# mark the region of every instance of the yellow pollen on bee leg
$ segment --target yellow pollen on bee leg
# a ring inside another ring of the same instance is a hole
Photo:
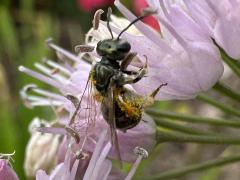
[[[127,116],[132,117],[137,117],[141,116],[141,109],[135,106],[131,103],[127,102],[123,104],[123,103],[120,102],[120,107],[122,111],[126,113]]]

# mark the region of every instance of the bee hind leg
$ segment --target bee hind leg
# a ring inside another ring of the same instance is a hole
[[[164,83],[160,85],[149,95],[149,96],[153,98],[155,98],[155,97],[163,86],[167,86],[168,83]]]

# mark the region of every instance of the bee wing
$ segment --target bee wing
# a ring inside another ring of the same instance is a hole
[[[90,74],[89,76],[82,94],[80,99],[76,106],[76,109],[73,114],[70,121],[69,126],[73,125],[76,117],[77,116],[80,114],[80,110],[83,118],[86,118],[86,122],[89,126],[89,123],[95,123],[96,118],[97,114],[96,105],[96,101],[93,96],[93,86],[92,82],[90,79]],[[84,106],[81,104],[84,104],[85,107],[81,107]]]
[[[119,161],[120,165],[121,168],[122,166],[122,161],[121,157],[119,144],[118,139],[117,131],[116,127],[115,112],[115,106],[114,97],[116,96],[115,91],[115,85],[111,85],[114,83],[110,83],[108,94],[109,106],[109,113],[108,118],[109,116],[109,122],[111,137],[112,144],[117,152],[117,157]]]
[[[87,82],[84,89],[83,93],[79,101],[76,106],[76,109],[73,114],[70,120],[69,125],[70,127],[74,122],[76,117],[81,107],[81,105],[82,101],[87,89],[89,84],[90,78],[88,78]]]

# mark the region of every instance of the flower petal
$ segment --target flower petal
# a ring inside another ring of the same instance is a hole
[[[1,159],[0,160],[0,179],[3,180],[17,180],[19,179],[17,175],[14,170],[10,167],[7,160]]]

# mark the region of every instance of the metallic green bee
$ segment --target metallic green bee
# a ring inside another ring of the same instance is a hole
[[[137,82],[142,79],[147,72],[147,60],[143,67],[138,71],[127,71],[126,68],[131,62],[134,56],[129,54],[131,49],[130,43],[125,40],[120,38],[121,34],[125,31],[132,25],[136,22],[143,18],[148,14],[143,15],[137,18],[133,21],[124,29],[120,33],[117,38],[114,38],[109,24],[110,10],[108,12],[108,19],[107,26],[112,37],[111,39],[106,39],[102,41],[98,42],[96,50],[98,54],[102,57],[100,62],[98,62],[94,65],[90,74],[90,79],[93,83],[101,97],[101,110],[104,118],[113,129],[119,129],[123,131],[134,127],[141,121],[142,117],[142,113],[145,107],[151,105],[154,101],[154,97],[162,86],[167,85],[165,84],[161,85],[148,96],[142,96],[135,93],[135,92],[124,87],[124,85],[128,84],[132,84]]]
[[[135,83],[142,79],[147,72],[147,58],[144,66],[137,71],[129,71],[126,69],[136,55],[135,53],[130,53],[131,47],[130,43],[120,37],[126,30],[136,22],[142,19],[151,13],[140,16],[133,21],[124,29],[120,32],[117,38],[114,38],[109,24],[111,11],[109,8],[108,12],[108,16],[107,26],[112,38],[103,40],[98,42],[97,45],[96,50],[99,56],[101,56],[101,61],[94,64],[90,73],[89,78],[89,82],[94,86],[96,91],[93,95],[97,101],[101,103],[101,111],[104,118],[107,122],[109,124],[112,136],[112,143],[116,145],[116,149],[119,155],[119,159],[121,159],[117,137],[116,128],[124,132],[131,128],[135,127],[142,119],[142,115],[145,107],[153,104],[154,100],[154,96],[157,94],[161,87],[168,84],[162,84],[156,89],[148,96],[143,96],[138,94],[132,90],[125,87],[125,85]]]

